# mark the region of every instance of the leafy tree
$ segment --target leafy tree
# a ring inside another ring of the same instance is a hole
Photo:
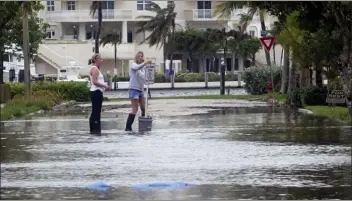
[[[254,14],[259,11],[260,20],[261,24],[261,30],[264,31],[266,30],[265,21],[265,13],[262,2],[250,1],[222,1],[218,2],[215,8],[214,15],[219,15],[220,18],[229,18],[232,14],[234,10],[243,7],[249,8],[246,14],[242,14],[241,17],[241,22],[242,26],[240,30],[241,34],[243,34],[247,27],[250,23],[253,18]],[[266,58],[268,66],[269,65],[271,65],[270,55],[269,53],[265,51]]]
[[[2,28],[0,31],[0,68],[1,66],[0,75],[0,83],[3,83],[3,62],[2,58],[5,52],[6,46],[10,46],[14,43],[17,47],[17,50],[20,51],[23,49],[23,31],[22,4],[24,2],[8,1],[0,1],[0,12],[2,13],[2,17],[0,19],[0,25]],[[28,23],[29,33],[29,53],[31,58],[35,58],[34,57],[37,51],[41,42],[46,36],[46,30],[49,25],[44,22],[36,13],[45,7],[40,2],[36,1],[31,1],[26,3],[25,9],[27,10],[29,17]]]

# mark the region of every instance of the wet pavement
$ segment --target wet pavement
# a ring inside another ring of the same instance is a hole
[[[131,132],[123,132],[126,114],[120,114],[117,119],[114,113],[103,113],[103,136],[95,136],[88,134],[88,126],[87,114],[79,114],[72,116],[50,116],[6,122],[1,126],[1,199],[158,199],[180,199],[184,200],[197,199],[352,199],[351,186],[351,127],[328,119],[300,114],[265,106],[259,107],[240,107],[235,109],[213,110],[205,114],[182,116],[169,116],[155,117],[152,131],[147,133]],[[182,181],[196,185],[194,187],[171,189],[135,189],[130,185],[158,181]],[[88,185],[103,179],[113,187],[105,192],[97,192],[87,189]],[[136,131],[138,122],[133,126]]]
[[[220,89],[207,89],[203,88],[205,89],[170,89],[166,90],[158,89],[152,89],[151,92],[151,96],[154,97],[163,97],[184,96],[190,96],[211,95],[219,95],[220,93]],[[104,96],[108,98],[128,98],[128,91],[126,90],[121,90],[117,91],[108,91],[104,92]],[[226,89],[225,92],[226,94],[235,95],[247,94],[247,93],[244,88],[231,88],[230,90]]]

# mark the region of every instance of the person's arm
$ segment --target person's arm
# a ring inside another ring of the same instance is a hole
[[[140,64],[133,63],[131,66],[131,69],[134,70],[139,70],[143,68],[147,63],[148,62],[144,62]]]
[[[97,67],[92,67],[90,74],[91,74],[92,78],[92,83],[97,86],[107,88],[109,88],[109,86],[104,83],[101,83],[98,81],[99,71]]]

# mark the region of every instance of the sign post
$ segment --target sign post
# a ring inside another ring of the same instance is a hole
[[[270,50],[273,45],[275,41],[275,37],[273,36],[263,36],[265,37],[261,37],[260,40],[266,51],[270,54]],[[271,82],[273,91],[275,91],[275,87],[273,78],[272,66],[270,66]]]
[[[153,121],[151,116],[149,116],[148,111],[148,101],[149,85],[154,84],[155,74],[155,63],[151,63],[153,64],[148,64],[145,68],[145,79],[146,91],[146,95],[145,100],[146,98],[145,105],[145,116],[143,116],[139,117],[139,131],[151,131],[152,127],[152,121]]]

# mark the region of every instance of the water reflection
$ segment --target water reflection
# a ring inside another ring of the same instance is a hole
[[[243,108],[232,109],[225,108],[205,114],[179,117],[166,117],[154,119],[152,132],[124,132],[125,118],[103,118],[103,136],[93,136],[88,133],[88,119],[84,116],[64,116],[33,117],[27,121],[4,122],[1,128],[1,199],[160,199],[313,199],[351,199],[351,194],[347,189],[351,187],[351,127],[327,119],[298,114],[286,109],[282,111],[275,107]],[[162,189],[139,191],[130,188],[131,184],[154,181],[181,181],[198,184],[193,188],[172,190]],[[97,180],[107,180],[114,188],[103,194],[89,191],[84,187]],[[138,120],[134,128],[137,130]]]

